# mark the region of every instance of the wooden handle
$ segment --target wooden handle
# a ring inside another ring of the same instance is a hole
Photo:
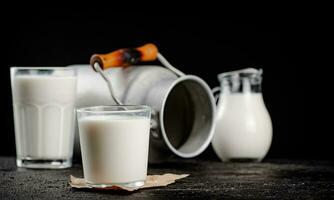
[[[94,66],[94,63],[99,63],[100,67],[104,70],[113,67],[122,67],[131,65],[139,63],[141,61],[152,61],[156,59],[157,57],[158,51],[157,47],[153,44],[149,43],[137,48],[125,48],[117,50],[107,54],[95,54],[91,57],[90,62],[91,66]],[[94,67],[93,68],[95,71]]]

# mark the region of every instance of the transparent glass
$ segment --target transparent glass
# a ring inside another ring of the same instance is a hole
[[[78,120],[81,151],[85,182],[92,187],[98,187],[102,188],[112,186],[123,186],[133,188],[137,188],[143,185],[146,179],[147,173],[150,125],[151,107],[139,105],[124,105],[120,106],[104,106],[90,107],[77,109]]]
[[[11,80],[13,103],[14,118],[17,162],[17,167],[38,168],[66,168],[72,166],[72,161],[74,137],[76,86],[77,79],[75,69],[66,67],[11,67]]]
[[[258,70],[253,68],[249,68],[225,73],[217,75],[221,85],[216,91],[220,90],[219,99],[217,107],[216,124],[215,134],[212,141],[213,148],[222,161],[238,161],[242,162],[255,161],[261,161],[267,153],[270,147],[272,139],[272,125],[270,117],[264,103],[261,89],[262,77],[262,70]]]

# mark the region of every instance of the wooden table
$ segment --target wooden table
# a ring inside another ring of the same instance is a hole
[[[149,174],[160,174],[168,172],[177,173],[188,173],[192,175],[166,187],[141,190],[134,192],[96,191],[72,189],[68,183],[70,174],[80,177],[83,177],[82,166],[78,164],[69,169],[59,170],[32,170],[17,168],[13,157],[0,157],[0,199],[107,199],[122,198],[135,199],[139,198],[148,199],[203,199],[207,198],[222,199],[330,199],[334,199],[334,175],[333,162],[327,161],[304,161],[282,160],[268,160],[263,163],[222,163],[216,160],[180,159],[175,158],[163,164],[149,166]]]

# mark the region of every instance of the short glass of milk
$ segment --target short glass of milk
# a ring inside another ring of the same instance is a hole
[[[11,80],[13,103],[14,118],[17,161],[17,166],[31,168],[66,168],[72,165],[73,144],[74,136],[75,114],[76,84],[77,79],[75,69],[67,67],[11,67]]]
[[[123,186],[133,188],[137,188],[143,185],[146,179],[147,173],[150,125],[151,107],[140,105],[123,105],[121,106],[101,106],[81,108],[77,109],[80,142],[84,174],[84,178],[87,184],[93,187],[98,187],[102,188],[112,186]]]

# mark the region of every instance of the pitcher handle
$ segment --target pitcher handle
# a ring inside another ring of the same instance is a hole
[[[212,90],[212,92],[214,96],[216,104],[217,104],[219,99],[221,89],[218,85],[216,88],[215,86]]]

